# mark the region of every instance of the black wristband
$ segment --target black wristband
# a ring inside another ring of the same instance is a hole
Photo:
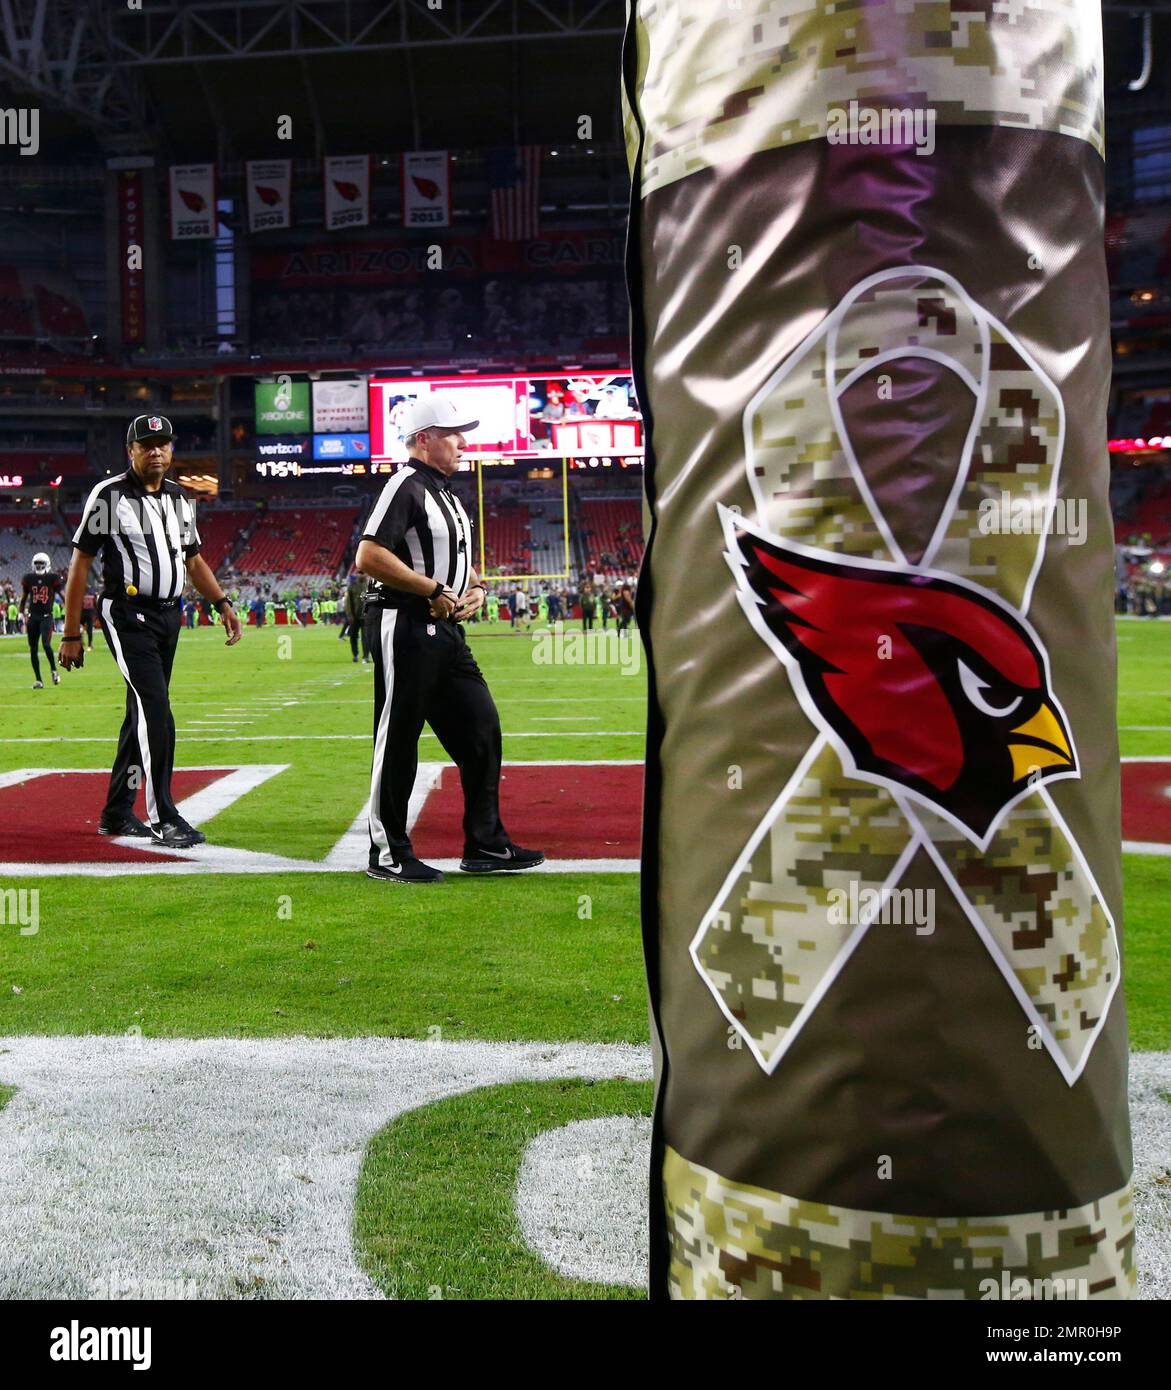
[[[437,582],[435,587],[428,597],[428,601],[433,601],[441,594],[445,591],[446,586],[441,582]]]
[[[78,641],[79,643],[82,639],[82,635],[79,633],[75,635],[67,635],[63,634],[61,640],[63,642]]]
[[[231,600],[227,595],[223,595],[218,599],[211,602],[216,611],[222,615],[224,606],[231,604]]]

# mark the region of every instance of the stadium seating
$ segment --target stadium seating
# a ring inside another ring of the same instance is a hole
[[[263,514],[243,551],[236,559],[234,568],[242,575],[261,573],[285,577],[297,575],[333,576],[341,565],[358,516],[358,507],[315,508],[307,504],[304,508],[271,510]]]
[[[0,513],[0,583],[19,584],[21,578],[31,568],[31,556],[42,549],[50,555],[54,569],[63,570],[67,568],[71,553],[71,548],[56,523],[50,519],[31,521],[27,512]]]
[[[561,573],[565,567],[564,529],[560,506],[555,509],[541,506],[531,508],[530,534],[533,572],[548,575]]]
[[[629,576],[635,574],[641,562],[644,546],[641,503],[637,498],[607,499],[588,498],[580,501],[578,534],[582,543],[583,559],[587,572],[609,576]]]
[[[533,552],[532,523],[528,506],[522,502],[502,497],[492,502],[485,502],[484,523],[484,549],[486,570],[490,573],[519,574],[537,573],[533,565]]]
[[[1135,536],[1149,536],[1152,545],[1160,545],[1171,539],[1171,483],[1161,483],[1130,508],[1128,517],[1115,521],[1115,537],[1118,542],[1125,542]]]
[[[220,567],[236,543],[241,533],[256,515],[253,508],[213,508],[197,507],[197,523],[200,534],[202,555],[213,571]]]

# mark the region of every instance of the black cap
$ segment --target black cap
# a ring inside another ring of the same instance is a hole
[[[128,447],[135,442],[142,442],[158,438],[173,439],[174,433],[171,421],[162,415],[153,414],[136,416],[127,430],[126,442]]]

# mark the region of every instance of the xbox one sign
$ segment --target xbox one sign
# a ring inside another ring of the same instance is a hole
[[[310,390],[308,382],[295,382],[285,373],[270,382],[257,382],[255,386],[256,433],[263,434],[308,433],[310,428]]]

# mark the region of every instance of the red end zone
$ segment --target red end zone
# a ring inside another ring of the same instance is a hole
[[[1171,760],[1137,759],[1124,761],[1122,767],[1122,830],[1125,849],[1132,852],[1162,853],[1171,854]]]
[[[109,772],[63,772],[37,771],[17,782],[0,787],[0,823],[3,827],[3,858],[11,861],[45,863],[93,862],[130,864],[177,860],[179,856],[133,848],[98,835],[98,824],[109,781]],[[199,792],[226,774],[226,769],[175,770],[171,789],[177,802]],[[146,820],[144,792],[140,788],[133,813],[140,819]]]
[[[117,842],[98,835],[98,824],[107,789],[107,772],[28,768],[0,774],[0,876],[223,873],[362,872],[368,860],[368,820],[362,781],[338,790],[338,797],[355,805],[355,819],[323,860],[293,857],[280,845],[260,852],[218,843],[213,826],[208,843],[180,853],[164,853],[142,841]],[[501,783],[502,815],[515,842],[544,851],[546,862],[535,872],[638,872],[643,767],[641,763],[504,764]],[[446,869],[457,869],[463,850],[463,800],[458,771],[449,765],[422,763],[412,800],[411,834],[420,855]],[[181,813],[197,827],[288,768],[282,764],[247,764],[229,768],[190,768],[175,771],[172,788]],[[141,793],[135,814],[145,815]]]
[[[639,857],[643,764],[569,764],[508,764],[503,768],[500,791],[501,815],[511,839],[523,846],[542,850],[548,860],[635,859]],[[446,766],[424,803],[410,833],[415,852],[425,859],[459,859],[463,852],[463,799],[457,769]]]

